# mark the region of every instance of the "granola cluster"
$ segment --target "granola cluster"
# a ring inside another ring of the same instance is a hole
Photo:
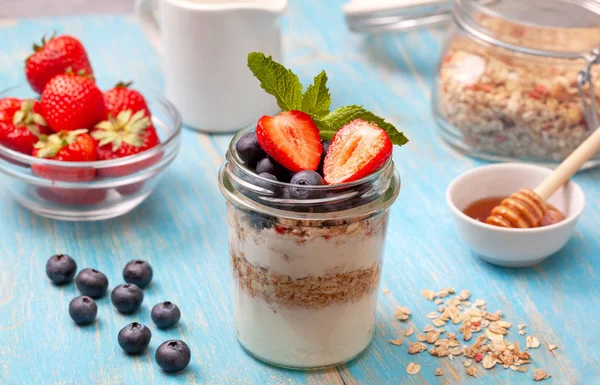
[[[273,303],[290,308],[300,308],[318,310],[331,305],[349,302],[355,302],[372,293],[376,290],[380,279],[381,266],[376,264],[364,269],[335,274],[327,274],[315,277],[311,276],[299,279],[293,278],[250,263],[245,259],[243,253],[236,255],[232,250],[231,257],[233,275],[240,288],[252,297],[258,297],[269,303]]]
[[[528,57],[496,47],[488,47],[466,38],[457,38],[450,46],[440,68],[436,107],[442,118],[459,130],[465,144],[475,150],[494,155],[518,158],[529,158],[545,161],[558,161],[563,159],[588,137],[595,127],[591,127],[592,122],[586,122],[576,79],[578,71],[586,67],[585,60],[559,60]],[[600,74],[593,70],[592,80],[596,89],[600,89]]]
[[[431,323],[425,326],[422,333],[416,334],[416,342],[408,342],[408,353],[413,355],[427,351],[431,356],[448,359],[454,361],[455,357],[464,356],[463,365],[468,376],[477,377],[483,373],[478,367],[489,370],[497,366],[523,373],[528,371],[529,366],[532,362],[530,350],[539,348],[541,344],[537,338],[530,335],[526,337],[525,348],[521,349],[518,341],[511,342],[505,339],[513,324],[503,319],[502,311],[487,312],[485,300],[479,299],[471,302],[469,290],[463,290],[456,295],[454,288],[445,288],[438,292],[424,289],[421,293],[424,298],[435,303],[438,309],[426,315]],[[411,310],[399,305],[394,316],[401,321],[409,321]],[[534,369],[533,380],[541,381],[551,377],[542,369]],[[421,367],[410,362],[406,369],[407,374],[417,374]],[[413,327],[408,327],[403,334],[407,339],[416,333]],[[400,337],[389,341],[393,345],[402,345],[404,340]],[[521,324],[518,329],[521,336],[526,334],[527,325]],[[456,325],[458,333],[447,331],[444,326]],[[435,372],[435,376],[443,376],[443,372],[439,367]],[[549,344],[547,349],[552,352],[558,346]],[[466,343],[474,338],[473,343]]]

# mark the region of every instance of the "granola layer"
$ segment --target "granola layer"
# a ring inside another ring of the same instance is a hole
[[[441,116],[460,131],[466,144],[473,149],[496,155],[520,158],[530,158],[555,161],[562,160],[590,135],[591,129],[586,121],[576,80],[578,71],[586,66],[585,61],[545,60],[522,56],[494,47],[485,47],[469,39],[459,38],[452,43],[440,69],[438,89],[438,109]],[[600,90],[600,78],[594,70],[594,86]]]
[[[365,269],[336,274],[328,274],[321,276],[295,279],[287,275],[278,273],[259,266],[254,266],[245,259],[242,252],[239,256],[232,252],[231,257],[233,275],[240,288],[252,297],[259,297],[268,303],[273,303],[289,308],[301,308],[317,310],[331,305],[357,301],[375,291],[379,283],[381,267],[377,264]]]

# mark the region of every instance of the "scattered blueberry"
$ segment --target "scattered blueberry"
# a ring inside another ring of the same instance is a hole
[[[321,160],[317,170],[321,175],[323,172],[323,168],[324,162],[330,143],[331,142],[327,141],[322,143],[323,149]]]
[[[187,367],[191,359],[191,353],[187,344],[180,340],[169,340],[162,343],[158,348],[155,355],[157,364],[166,372],[176,372],[182,370]]]
[[[140,260],[131,260],[124,268],[123,273],[123,277],[125,282],[134,284],[141,288],[143,288],[149,284],[152,279],[153,275],[153,271],[151,267],[147,262]]]
[[[135,312],[140,306],[143,300],[144,295],[141,289],[137,285],[133,284],[121,284],[114,288],[111,294],[111,300],[113,304],[119,312],[127,314]]]
[[[88,296],[79,296],[70,301],[69,307],[69,314],[75,323],[82,325],[89,324],[93,322],[97,314],[97,306],[94,300]]]
[[[259,160],[256,166],[256,173],[258,174],[267,173],[273,175],[279,179],[287,170],[273,159],[268,156],[260,160]]]
[[[64,254],[53,255],[47,262],[46,267],[46,273],[49,278],[56,284],[62,284],[67,283],[71,281],[75,275],[77,269],[77,265],[75,261],[68,255]]]
[[[108,280],[106,276],[102,273],[94,269],[89,268],[85,268],[78,273],[75,279],[75,283],[79,291],[83,294],[93,298],[97,298],[102,297],[105,293],[108,287]]]
[[[260,146],[255,132],[253,131],[245,134],[238,140],[235,146],[239,156],[245,164],[249,165],[253,165],[266,155]]]
[[[314,171],[309,170],[305,170],[297,173],[293,176],[290,182],[292,184],[304,186],[317,186],[325,184],[323,177],[318,173]],[[318,199],[323,197],[324,193],[323,191],[305,189],[303,188],[298,188],[290,187],[288,188],[291,199]]]
[[[174,304],[168,301],[157,304],[153,307],[151,313],[151,317],[156,326],[160,328],[166,328],[170,327],[174,325],[180,320],[181,314],[180,309]]]
[[[137,322],[134,322],[124,327],[118,334],[118,342],[121,348],[128,354],[137,354],[146,350],[150,343],[152,335],[150,330],[144,325]]]

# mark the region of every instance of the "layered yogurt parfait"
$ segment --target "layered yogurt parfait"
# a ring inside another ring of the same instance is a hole
[[[232,141],[219,176],[221,190],[226,198],[229,224],[229,244],[233,281],[233,310],[237,339],[248,352],[259,359],[278,366],[303,369],[328,367],[351,360],[363,351],[372,340],[389,208],[400,192],[400,180],[391,157],[394,144],[403,145],[408,141],[391,124],[358,106],[348,106],[329,112],[330,101],[325,72],[320,73],[304,93],[296,75],[262,54],[252,53],[249,57],[249,66],[265,90],[275,96],[283,112],[276,116],[264,116],[254,125],[240,132]]]

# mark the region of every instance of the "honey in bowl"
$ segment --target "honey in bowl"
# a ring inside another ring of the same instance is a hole
[[[491,212],[495,207],[500,205],[505,198],[503,197],[488,197],[476,201],[468,205],[463,211],[464,214],[478,221],[485,223],[487,218],[490,216]],[[559,222],[565,219],[565,215],[555,207],[547,203],[546,204],[546,211],[543,218],[541,226],[548,226]]]

